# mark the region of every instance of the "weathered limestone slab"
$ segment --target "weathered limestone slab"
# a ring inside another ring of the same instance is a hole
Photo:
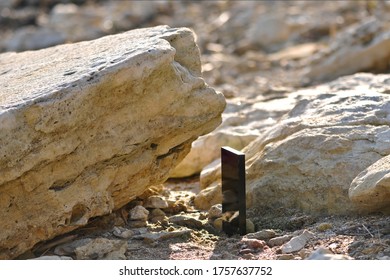
[[[107,213],[122,206],[143,192],[148,186],[163,182],[168,176],[169,172],[190,150],[191,144],[198,136],[209,132],[219,125],[225,104],[223,96],[207,86],[201,77],[201,67],[199,51],[191,31],[184,28],[173,29],[166,26],[136,30],[91,41],[59,46],[43,50],[20,53],[4,53],[0,57],[0,258],[12,258],[30,248],[37,243],[86,224],[89,218]]]

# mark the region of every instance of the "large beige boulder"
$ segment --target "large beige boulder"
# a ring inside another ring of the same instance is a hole
[[[136,30],[91,41],[59,46],[43,50],[20,53],[6,53],[0,55],[0,245],[0,258],[14,258],[40,241],[48,239],[86,224],[91,217],[106,214],[122,206],[142,193],[147,187],[165,181],[170,171],[189,151],[192,143],[198,136],[210,132],[220,124],[225,104],[224,97],[205,84],[201,76],[201,67],[199,51],[191,31],[184,28],[173,29],[166,26]]]
[[[361,172],[382,158],[390,154],[390,118],[390,75],[355,74],[357,75],[341,78],[333,82],[293,93],[298,102],[296,106],[277,123],[245,148],[247,175],[247,198],[249,206],[267,210],[276,208],[299,209],[314,214],[347,214],[363,210],[360,206],[350,201],[348,194],[351,183]],[[202,190],[220,178],[220,166],[217,165],[203,174],[201,178]],[[200,193],[204,196],[211,193],[204,190]],[[379,197],[375,200],[379,202],[388,199]],[[202,201],[215,201],[208,197]],[[387,192],[381,192],[382,197]]]

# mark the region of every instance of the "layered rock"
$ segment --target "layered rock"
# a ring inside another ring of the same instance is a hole
[[[293,94],[299,103],[278,123],[244,149],[247,160],[247,198],[250,206],[265,209],[285,208],[290,209],[300,209],[315,214],[346,214],[364,210],[357,204],[350,201],[348,194],[351,183],[361,172],[390,153],[389,130],[390,100],[390,75],[355,74],[318,87],[300,91]],[[216,166],[201,182],[216,182],[220,176],[220,167]],[[372,201],[385,202],[382,207],[388,205],[388,198],[378,197]],[[216,203],[213,199],[204,197],[207,191],[203,190],[200,195],[204,201],[212,201]],[[380,194],[386,196],[386,190]]]
[[[225,104],[223,96],[207,86],[201,77],[199,51],[192,32],[184,28],[174,29],[162,26],[154,28],[136,30],[87,42],[59,46],[43,50],[20,53],[7,53],[0,55],[0,125],[0,228],[0,258],[13,258],[37,243],[86,224],[91,217],[106,214],[122,206],[143,192],[148,186],[163,182],[168,176],[169,172],[189,151],[192,143],[198,136],[209,132],[219,125]]]
[[[307,67],[305,76],[311,80],[330,80],[343,75],[353,74],[362,71],[376,71],[374,72],[384,71],[390,64],[390,26],[387,21],[380,21],[375,18],[370,18],[351,26],[340,32],[335,40],[331,42],[330,46],[325,48],[313,56],[309,58],[309,66]]]

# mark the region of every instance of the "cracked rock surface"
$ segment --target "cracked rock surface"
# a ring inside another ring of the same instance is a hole
[[[385,74],[381,75],[366,74],[362,73],[344,77],[329,83],[291,93],[297,101],[295,107],[281,118],[282,119],[245,148],[247,172],[247,199],[252,207],[263,209],[294,208],[315,214],[347,214],[367,210],[357,199],[351,201],[348,194],[352,181],[364,170],[390,153],[390,144],[388,140],[390,136],[389,124],[390,106],[390,76]],[[203,181],[208,182],[217,181],[220,176],[220,168],[217,164],[213,172],[208,172]],[[380,194],[385,197],[383,203],[374,205],[378,198],[370,201],[374,206],[369,210],[381,210],[374,207],[388,207],[386,189]],[[205,195],[205,189],[199,196]],[[216,188],[214,183],[210,188]],[[360,201],[367,198],[360,197]]]

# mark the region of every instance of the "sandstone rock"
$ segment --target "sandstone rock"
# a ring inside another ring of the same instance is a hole
[[[330,250],[321,247],[319,248],[310,254],[310,256],[305,259],[309,260],[349,260],[354,259],[346,255],[333,254]]]
[[[154,242],[168,239],[172,238],[181,237],[183,236],[188,237],[192,231],[193,230],[187,229],[179,229],[181,230],[166,231],[154,232],[144,233],[133,238],[138,239],[142,239],[147,242]]]
[[[279,208],[298,208],[314,215],[327,214],[345,214],[359,211],[359,207],[350,201],[348,193],[351,183],[358,174],[377,161],[390,153],[390,131],[389,127],[390,101],[390,79],[389,75],[358,74],[342,78],[330,83],[291,94],[299,101],[296,106],[278,122],[244,149],[246,156],[247,206],[267,210]],[[214,176],[204,181],[214,181],[211,189],[202,190],[198,196],[202,203],[216,199],[210,194],[217,194],[221,191],[217,184],[220,179],[220,167],[216,166],[214,172],[208,172]]]
[[[316,230],[322,231],[326,231],[333,228],[333,225],[331,223],[327,223],[326,222],[319,224],[316,228],[318,229]]]
[[[222,204],[216,204],[212,206],[211,206],[208,212],[208,218],[210,219],[214,219],[218,218],[222,216]]]
[[[390,145],[387,139],[390,134],[387,116],[389,109],[390,99],[388,95],[381,94],[382,90],[390,90],[389,76],[383,75],[360,74],[342,79],[317,88],[321,93],[314,98],[302,96],[302,99],[281,123],[268,131],[268,135],[253,142],[247,149],[248,179],[249,199],[257,206],[261,204],[290,206],[295,205],[308,211],[346,214],[357,209],[350,203],[347,192],[352,180],[363,170],[374,162],[390,152]],[[295,203],[289,204],[287,201],[294,197]],[[266,201],[259,197],[267,197]]]
[[[320,52],[309,62],[310,66],[307,67],[305,76],[311,80],[329,80],[344,75],[353,74],[357,72],[370,70],[373,71],[382,71],[388,68],[390,56],[390,26],[384,21],[382,22],[374,18],[370,18],[349,27],[345,31],[341,32],[329,47]]]
[[[142,220],[146,221],[148,218],[149,211],[147,209],[140,205],[139,205],[137,206],[136,206],[130,210],[129,215],[130,220]]]
[[[146,208],[152,208],[157,209],[155,208],[163,209],[168,207],[168,203],[163,196],[154,195],[147,198],[145,203],[144,206]]]
[[[194,203],[196,208],[202,210],[206,210],[210,208],[213,205],[222,203],[222,196],[221,185],[217,183],[208,188],[201,191],[195,196]]]
[[[349,196],[352,202],[356,203],[360,209],[364,209],[368,211],[383,210],[385,209],[390,210],[390,155],[382,158],[361,172],[352,182],[349,191]]]
[[[167,217],[165,213],[165,212],[160,209],[156,208],[158,209],[154,209],[150,212],[149,217],[150,222],[155,223],[161,222],[169,219]]]
[[[250,238],[244,237],[240,242],[246,246],[247,248],[252,249],[258,250],[259,249],[263,249],[266,244],[264,241],[252,238]]]
[[[390,76],[386,75],[356,74],[313,89],[318,94],[314,97],[302,95],[301,100],[291,112],[278,124],[268,131],[264,137],[260,137],[251,143],[246,150],[247,157],[247,184],[249,205],[277,207],[296,207],[314,213],[331,213],[344,214],[358,211],[348,198],[348,190],[353,179],[363,170],[384,156],[390,153],[390,144],[387,140],[390,134],[389,123],[387,116],[390,112],[390,96],[382,93],[390,90]]]
[[[126,229],[127,228],[118,227],[114,227],[113,231],[113,235],[119,237],[119,238],[128,239],[134,236],[135,234],[136,233],[132,230]]]
[[[276,232],[274,230],[270,229],[265,229],[263,230],[248,234],[247,235],[248,238],[253,238],[267,241],[276,236]]]
[[[224,97],[206,85],[201,77],[199,51],[194,41],[193,33],[187,29],[174,29],[165,26],[132,31],[91,41],[59,46],[39,51],[20,53],[6,53],[0,55],[0,82],[2,89],[0,96],[0,121],[1,125],[0,142],[0,208],[4,210],[0,215],[1,234],[0,258],[13,258],[42,240],[48,239],[87,223],[89,218],[107,213],[122,206],[142,193],[149,186],[162,183],[168,176],[169,172],[190,150],[191,142],[200,135],[210,132],[222,121],[220,115],[224,108]]]
[[[289,241],[294,236],[290,235],[285,235],[276,237],[270,239],[267,244],[272,247],[276,246],[280,246]]]
[[[248,97],[243,95],[239,98],[228,100],[226,108],[223,114],[223,122],[217,129],[210,133],[201,137],[193,142],[190,153],[175,168],[171,173],[169,177],[185,177],[200,173],[205,171],[207,165],[214,165],[219,163],[221,146],[228,146],[238,150],[242,149],[263,133],[265,129],[273,125],[286,113],[295,106],[296,100],[288,95],[287,92],[279,92],[274,94],[270,93],[267,97],[261,95]],[[217,158],[219,160],[214,162]]]
[[[189,228],[200,229],[203,227],[203,223],[197,219],[188,215],[175,215],[168,218],[169,222],[175,224],[187,227]]]
[[[292,254],[278,254],[276,257],[277,260],[294,260],[295,258],[296,257]]]
[[[126,259],[125,254],[128,247],[127,241],[117,240],[111,240],[104,238],[97,238],[84,245],[75,249],[76,259],[81,260],[89,260],[93,259],[104,260],[122,260]]]
[[[283,245],[281,249],[283,254],[286,254],[296,252],[302,249],[306,245],[307,241],[313,237],[315,235],[314,234],[306,230],[300,235],[295,237],[294,237],[289,241]]]

